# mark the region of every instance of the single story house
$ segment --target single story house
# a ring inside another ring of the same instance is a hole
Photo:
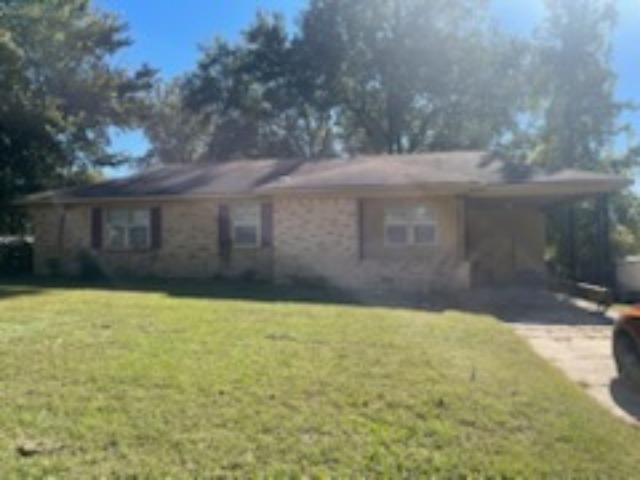
[[[352,290],[422,292],[437,288],[465,288],[478,285],[539,279],[545,276],[545,207],[609,193],[628,185],[626,178],[570,169],[549,174],[538,171],[516,174],[508,163],[477,150],[397,156],[372,156],[311,162],[280,160],[233,161],[219,164],[166,166],[124,178],[81,187],[32,195],[21,201],[30,211],[35,234],[35,272],[44,275],[55,273],[79,274],[90,260],[109,275],[184,278],[247,275],[285,281],[308,278]]]

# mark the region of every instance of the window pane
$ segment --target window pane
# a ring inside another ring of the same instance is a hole
[[[256,226],[244,225],[238,225],[234,227],[234,241],[236,245],[243,246],[258,246],[258,230]]]
[[[107,244],[109,248],[116,249],[124,249],[126,245],[125,244],[125,227],[110,225],[107,230]]]
[[[128,210],[124,209],[109,209],[107,213],[107,222],[112,225],[125,225],[128,223],[129,215]]]
[[[388,244],[395,245],[406,245],[408,242],[408,230],[406,226],[394,225],[390,225],[386,227],[386,240]]]
[[[149,224],[150,214],[150,209],[138,209],[133,211],[132,209],[130,219],[132,225],[144,226]]]
[[[433,218],[428,208],[424,206],[420,206],[413,209],[412,216],[412,221],[416,223],[432,223]]]
[[[416,244],[434,244],[436,240],[436,230],[435,225],[431,224],[424,224],[420,225],[414,225],[414,240]]]
[[[389,223],[408,223],[411,219],[412,215],[411,208],[403,207],[393,207],[385,209],[385,221]]]
[[[148,248],[149,244],[149,231],[147,227],[138,227],[140,226],[130,228],[129,233],[129,247],[133,249],[143,249]]]
[[[387,208],[385,211],[385,219],[387,223],[394,223],[398,224],[409,223],[430,223],[433,221],[433,217],[428,207],[419,205],[413,205],[415,206],[393,207]]]
[[[259,245],[259,238],[261,215],[259,204],[242,204],[232,206],[231,213],[233,228],[233,236],[234,244],[241,247],[255,247]]]
[[[260,206],[255,204],[251,204],[249,205],[237,205],[232,207],[232,218],[235,223],[240,224],[244,224],[257,225],[260,217]]]

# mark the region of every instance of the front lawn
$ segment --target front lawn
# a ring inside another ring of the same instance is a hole
[[[457,312],[428,313],[405,309],[369,308],[345,304],[313,302],[314,294],[277,302],[283,293],[265,286],[177,285],[166,289],[59,286],[0,284],[0,478],[56,476],[62,478],[125,476],[133,478],[280,475],[374,477],[463,475],[630,478],[638,474],[640,431],[614,418],[535,354],[505,326],[490,317]]]

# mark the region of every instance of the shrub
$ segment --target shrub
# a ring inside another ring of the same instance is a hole
[[[46,260],[46,270],[49,275],[53,277],[62,277],[62,261],[58,258],[53,257]]]
[[[78,256],[78,261],[80,272],[80,277],[85,280],[101,280],[105,278],[105,273],[95,256],[90,251],[82,250]]]
[[[28,239],[15,237],[0,237],[0,275],[7,276],[12,276],[28,274],[32,273],[33,269],[33,248],[32,241]]]

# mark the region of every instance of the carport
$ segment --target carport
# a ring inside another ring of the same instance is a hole
[[[609,238],[609,196],[628,185],[627,181],[618,176],[567,170],[555,175],[549,175],[535,179],[528,178],[526,182],[489,185],[477,191],[470,192],[464,199],[463,217],[465,245],[463,253],[470,266],[472,286],[538,283],[544,281],[547,274],[545,259],[547,240],[547,222],[550,212],[560,212],[566,216],[566,226],[571,260],[569,278],[577,281],[575,220],[574,209],[576,204],[587,201],[595,203],[593,223],[598,255],[597,283],[611,286],[613,277],[613,264]]]

